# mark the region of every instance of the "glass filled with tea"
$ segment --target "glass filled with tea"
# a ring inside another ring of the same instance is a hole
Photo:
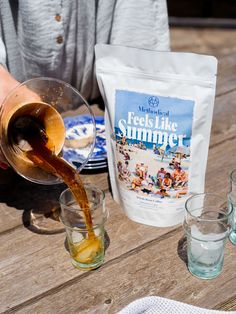
[[[73,265],[77,268],[84,269],[94,269],[99,267],[104,261],[105,250],[104,239],[105,232],[104,225],[107,219],[108,215],[105,205],[105,193],[94,185],[86,184],[84,187],[86,191],[87,198],[77,200],[70,189],[66,189],[61,193],[60,198],[61,211],[60,218],[66,229],[68,246]]]

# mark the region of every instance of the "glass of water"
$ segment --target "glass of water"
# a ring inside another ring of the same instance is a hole
[[[232,244],[236,245],[236,169],[235,169],[231,172],[230,177],[230,184],[231,188],[229,193],[228,193],[227,198],[229,209],[232,205],[233,209],[233,217],[232,230],[229,236],[229,238],[232,243]]]
[[[211,279],[217,277],[221,272],[223,267],[225,246],[226,241],[231,230],[232,218],[232,205],[227,206],[224,199],[213,193],[205,193],[191,196],[185,203],[185,217],[183,225],[187,241],[188,269],[196,277],[204,279]]]

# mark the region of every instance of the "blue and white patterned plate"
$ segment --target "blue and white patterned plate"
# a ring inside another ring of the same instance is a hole
[[[90,150],[91,146],[83,148],[76,146],[83,141],[88,141],[92,142],[93,138],[93,126],[92,121],[90,117],[86,115],[80,115],[73,117],[68,117],[64,118],[64,122],[66,130],[66,143],[68,142],[74,145],[66,145],[63,149],[63,157],[69,162],[79,167],[82,161],[86,159]],[[95,146],[92,154],[90,158],[84,167],[88,169],[94,168],[96,169],[105,167],[105,163],[107,166],[107,159],[106,142],[105,135],[104,116],[95,116],[96,128],[96,137]]]

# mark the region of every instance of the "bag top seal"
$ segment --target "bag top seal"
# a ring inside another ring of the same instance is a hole
[[[214,56],[198,54],[194,53],[172,52],[167,51],[163,52],[121,46],[101,44],[95,45],[96,63],[97,67],[107,68],[110,63],[113,70],[116,66],[121,68],[125,65],[129,68],[135,68],[142,72],[147,73],[148,68],[148,74],[153,75],[157,74],[161,72],[175,74],[181,73],[181,75],[202,77],[205,79],[215,79],[217,71],[217,60]],[[108,62],[108,58],[111,62]]]

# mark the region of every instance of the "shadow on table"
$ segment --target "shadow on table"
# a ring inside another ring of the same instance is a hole
[[[180,257],[180,258],[185,264],[187,267],[187,259],[188,261],[187,254],[187,239],[184,235],[178,242],[177,252],[179,257]]]
[[[60,210],[59,201],[59,197],[62,191],[66,188],[66,184],[48,185],[42,185],[30,182],[17,175],[13,170],[10,169],[6,171],[0,171],[0,203],[6,203],[8,206],[13,207],[17,210],[23,210],[22,219],[24,226],[33,232],[43,234],[52,234],[60,232],[64,232],[64,228],[58,219]]]

